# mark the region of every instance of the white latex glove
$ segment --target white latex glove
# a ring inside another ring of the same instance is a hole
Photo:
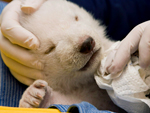
[[[118,73],[125,67],[129,60],[131,56],[134,52],[138,50],[139,52],[139,63],[142,68],[147,68],[150,64],[150,21],[146,21],[146,22],[140,24],[135,27],[122,41],[118,49],[119,50],[114,51],[108,55],[110,56],[108,57],[106,62],[105,67],[108,73],[112,73],[110,74],[114,75]]]
[[[3,59],[5,63],[9,68],[14,77],[24,84],[29,85],[33,83],[35,79],[42,79],[43,77],[41,70],[42,70],[43,66],[43,64],[42,63],[38,61],[31,55],[27,49],[36,49],[38,48],[40,44],[38,40],[33,34],[22,27],[21,26],[19,23],[19,18],[18,14],[22,11],[21,10],[28,14],[32,13],[37,10],[40,6],[45,0],[23,0],[23,2],[20,1],[22,0],[15,0],[13,1],[5,7],[0,18],[1,31],[0,34],[0,47],[2,59]],[[2,36],[4,35],[5,37]],[[21,5],[21,9],[20,8]]]

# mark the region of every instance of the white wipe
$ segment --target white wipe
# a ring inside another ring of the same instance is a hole
[[[133,55],[124,70],[118,74],[114,76],[110,75],[112,74],[107,74],[107,72],[105,70],[105,64],[107,57],[106,55],[101,62],[100,68],[99,69],[95,75],[95,79],[99,87],[103,89],[106,89],[113,102],[117,105],[124,109],[128,112],[138,113],[145,112],[150,112],[150,99],[145,95],[149,94],[150,84],[150,68],[146,70],[140,68],[138,60],[138,56]],[[121,42],[116,42],[115,44],[111,46],[108,51],[105,52],[116,51],[117,49],[115,48],[119,47],[120,43]]]

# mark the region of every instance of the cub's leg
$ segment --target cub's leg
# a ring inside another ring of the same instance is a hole
[[[51,89],[48,85],[46,81],[42,80],[37,80],[31,85],[30,85],[24,93],[19,103],[19,107],[31,108],[44,107],[48,107],[50,104],[50,99],[43,99],[46,98],[50,97],[51,93]]]

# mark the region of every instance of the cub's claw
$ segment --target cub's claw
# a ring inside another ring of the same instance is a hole
[[[42,101],[47,91],[47,89],[48,85],[46,81],[42,80],[37,80],[31,85],[30,85],[24,93],[19,103],[19,107],[32,108],[36,108],[40,106],[40,104]]]

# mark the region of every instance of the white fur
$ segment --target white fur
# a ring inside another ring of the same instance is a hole
[[[62,0],[47,0],[40,8],[40,9],[31,15],[24,14],[20,15],[20,23],[27,29],[37,36],[40,42],[40,46],[39,49],[30,51],[36,58],[45,64],[43,72],[45,74],[44,79],[48,84],[51,88],[47,89],[50,90],[49,104],[69,104],[78,103],[82,101],[87,101],[91,103],[100,109],[119,111],[119,110],[111,101],[109,97],[105,91],[98,88],[94,79],[94,73],[98,67],[100,61],[103,56],[103,51],[110,47],[113,42],[109,41],[105,36],[104,27],[100,25],[99,21],[96,20],[88,13],[85,10],[70,2]],[[79,52],[81,46],[83,42],[88,36],[92,37],[95,41],[95,45],[94,50],[87,54],[83,54]],[[99,50],[98,54],[90,65],[86,70],[82,71],[80,70],[89,60],[93,54],[96,50]],[[27,94],[26,91],[21,100],[20,107],[22,102],[23,103]],[[29,92],[36,86],[32,85],[28,88],[30,88]],[[51,48],[53,49],[47,54],[44,53],[50,49]],[[26,105],[22,107],[27,107]]]

